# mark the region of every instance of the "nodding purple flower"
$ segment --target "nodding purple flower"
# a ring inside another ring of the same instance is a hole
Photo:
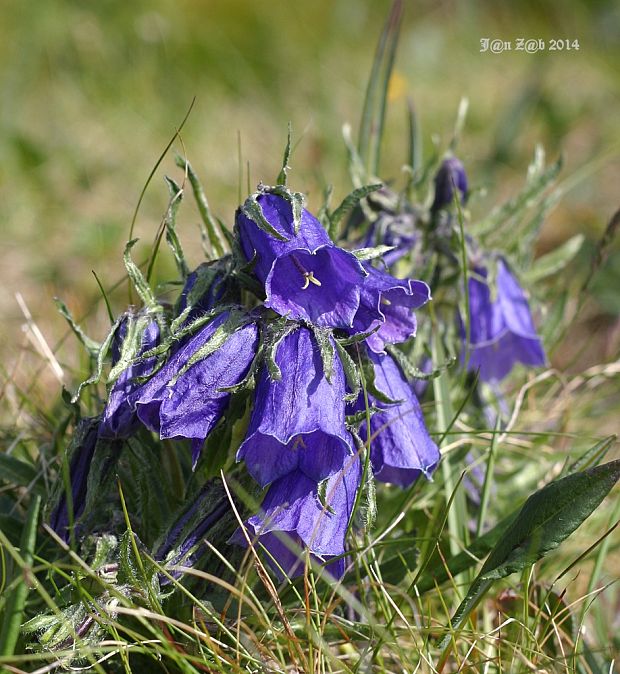
[[[304,551],[307,550],[316,561],[325,563],[329,573],[336,577],[341,577],[346,569],[345,538],[361,477],[361,467],[357,454],[348,457],[343,468],[320,486],[300,471],[291,472],[273,483],[264,498],[260,513],[247,520],[244,525],[247,535],[251,541],[267,551],[266,559],[281,578],[283,570],[289,578],[299,575],[304,571]],[[243,531],[237,530],[230,541],[247,547],[248,541]]]
[[[458,190],[461,202],[465,203],[468,191],[468,182],[464,167],[460,160],[455,157],[449,157],[443,161],[434,179],[435,187],[435,194],[434,201],[431,207],[431,211],[435,212],[441,209],[450,207],[454,200],[454,186]]]
[[[156,357],[150,357],[133,363],[121,372],[110,390],[99,431],[100,436],[109,439],[129,437],[136,429],[139,424],[133,406],[130,402],[131,397],[141,383],[138,379],[152,373],[156,363]],[[113,367],[119,362],[124,350],[132,361],[159,344],[160,338],[160,328],[156,319],[144,315],[135,316],[128,314],[121,321],[116,330],[112,344],[112,361]],[[136,352],[134,345],[138,341],[139,345]]]
[[[86,507],[88,492],[88,480],[99,437],[99,418],[85,418],[80,421],[75,431],[68,453],[69,482],[71,498],[72,519],[74,523],[80,518]],[[70,540],[69,528],[70,524],[69,509],[67,498],[67,493],[62,476],[59,476],[58,499],[50,515],[50,527],[66,542]],[[101,465],[101,475],[108,471],[111,462],[107,461]]]
[[[546,358],[541,340],[536,332],[526,295],[516,278],[512,273],[504,259],[498,257],[496,272],[496,291],[493,299],[488,280],[488,268],[483,266],[475,266],[469,277],[470,342],[467,366],[470,371],[478,370],[480,379],[486,382],[497,382],[505,377],[518,362],[533,367],[546,365]],[[461,337],[466,338],[466,327],[459,315],[459,325]]]
[[[194,464],[204,440],[224,413],[230,400],[231,393],[221,389],[239,384],[247,375],[258,348],[258,329],[254,322],[241,323],[231,334],[225,335],[226,323],[232,314],[226,310],[184,341],[161,369],[134,394],[133,401],[139,418],[149,429],[159,432],[161,439],[179,437],[193,439]]]
[[[407,340],[415,335],[417,326],[414,310],[420,307],[430,300],[430,288],[425,282],[411,279],[398,279],[365,263],[365,269],[368,275],[362,286],[360,304],[355,316],[351,333],[363,333],[378,328],[375,332],[367,337],[366,342],[369,348],[376,353],[384,353],[386,344],[400,343]]]
[[[277,349],[275,361],[281,371],[281,379],[276,381],[271,379],[266,368],[261,372],[256,389],[254,405],[247,434],[237,453],[237,461],[245,460],[248,471],[263,487],[290,472],[297,471],[316,483],[340,470],[351,453],[351,437],[345,427],[345,375],[339,359],[334,357],[331,383],[326,378],[320,351],[309,328],[299,327],[283,338]]]
[[[200,554],[199,547],[208,534],[220,525],[227,514],[231,512],[230,502],[225,494],[221,493],[223,489],[217,489],[214,482],[207,482],[185,510],[172,524],[157,546],[154,558],[168,567],[179,565],[192,566]],[[160,574],[160,585],[168,585],[171,581],[167,576]],[[170,573],[173,578],[180,578],[181,572],[171,569]]]
[[[398,365],[390,355],[380,355],[369,351],[368,356],[373,366],[375,388],[394,403],[386,403],[368,393],[369,405],[380,409],[372,415],[370,421],[370,455],[375,478],[380,481],[406,487],[413,483],[421,474],[429,479],[440,461],[440,454],[437,446],[428,433],[420,405],[414,392],[413,385],[406,380]],[[368,439],[367,423],[363,422],[359,433],[364,440]],[[364,410],[364,399],[356,401],[354,411]]]
[[[360,301],[360,287],[365,276],[363,267],[353,254],[336,246],[316,218],[306,210],[302,210],[299,230],[296,235],[292,207],[288,200],[275,194],[266,193],[257,197],[256,201],[269,225],[282,236],[282,240],[265,231],[241,209],[236,212],[236,227],[241,247],[247,259],[254,262],[254,273],[265,288],[265,306],[280,314],[294,320],[304,320],[321,327],[345,328],[351,326]]]

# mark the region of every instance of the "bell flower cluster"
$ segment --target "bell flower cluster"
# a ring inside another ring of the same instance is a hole
[[[304,208],[299,208],[289,190],[262,188],[237,211],[234,235],[238,256],[222,266],[202,265],[188,276],[175,310],[175,337],[161,356],[159,322],[140,317],[141,337],[132,336],[133,356],[110,390],[100,433],[107,438],[125,438],[141,426],[165,439],[190,439],[194,467],[199,460],[206,441],[219,423],[224,423],[233,398],[239,390],[252,388],[246,435],[235,449],[235,458],[264,492],[261,506],[230,539],[231,544],[259,546],[276,572],[292,576],[302,573],[306,556],[326,565],[328,572],[339,577],[346,569],[346,538],[364,472],[365,450],[369,451],[367,472],[378,480],[405,488],[420,476],[430,478],[439,461],[439,450],[428,433],[413,386],[386,348],[413,338],[417,328],[415,311],[430,300],[430,288],[421,280],[396,278],[375,263],[333,243],[319,220]],[[368,415],[357,414],[365,408],[364,395],[351,379],[351,363],[357,371],[359,360],[374,370],[374,389],[380,400],[368,394]],[[117,363],[127,345],[125,320],[116,331],[112,363]],[[256,299],[235,287],[234,268],[251,277]]]

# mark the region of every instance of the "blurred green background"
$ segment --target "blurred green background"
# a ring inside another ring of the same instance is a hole
[[[185,151],[205,183],[214,212],[231,223],[239,192],[237,136],[241,137],[243,162],[249,162],[252,183],[272,181],[278,173],[289,119],[299,142],[292,161],[291,185],[308,193],[309,207],[318,208],[325,183],[334,183],[336,200],[350,190],[340,128],[347,121],[356,129],[375,44],[390,3],[384,0],[275,0],[259,3],[248,0],[32,0],[3,0],[0,6],[0,265],[3,281],[0,297],[0,360],[12,369],[27,340],[20,330],[24,318],[14,296],[19,291],[51,346],[65,333],[65,323],[56,313],[51,297],[59,294],[80,317],[99,294],[91,270],[96,270],[107,287],[123,275],[122,250],[142,185],[195,96],[197,101],[182,134]],[[540,244],[541,251],[579,231],[595,242],[619,204],[620,5],[615,1],[407,1],[394,80],[382,168],[383,178],[398,176],[406,157],[405,100],[411,95],[419,113],[427,153],[434,135],[447,145],[461,96],[470,99],[469,115],[458,151],[475,186],[487,186],[487,194],[471,205],[474,219],[519,188],[537,141],[545,147],[550,160],[565,154],[564,178],[586,168],[586,173],[548,220]],[[168,199],[163,174],[179,175],[170,154],[163,162],[147,192],[137,221],[138,259],[146,255]],[[579,51],[480,53],[480,39],[565,38],[579,41]],[[618,292],[599,282],[594,317],[603,321],[606,349],[617,343]],[[200,262],[195,213],[189,205],[181,210],[179,228],[192,262]],[[122,310],[127,292],[114,296],[115,309]],[[97,314],[102,336],[106,316],[101,306]],[[74,344],[59,357],[71,360]],[[581,265],[589,264],[586,248]]]

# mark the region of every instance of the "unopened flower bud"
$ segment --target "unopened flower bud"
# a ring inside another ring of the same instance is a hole
[[[454,186],[458,190],[462,204],[465,203],[467,197],[468,183],[464,167],[460,160],[455,157],[449,157],[443,161],[434,179],[435,187],[435,194],[434,201],[431,207],[431,211],[435,212],[443,208],[447,208],[453,203],[454,197]]]

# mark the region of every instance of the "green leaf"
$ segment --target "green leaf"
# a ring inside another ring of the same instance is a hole
[[[443,661],[454,634],[463,626],[472,611],[490,587],[494,580],[499,579],[528,567],[556,548],[578,528],[600,504],[620,477],[620,459],[606,464],[564,477],[547,485],[528,498],[516,518],[497,542],[451,621],[451,631],[441,640],[440,647],[444,650]]]
[[[139,239],[134,239],[127,242],[123,256],[126,269],[128,275],[145,306],[149,308],[153,308],[157,306],[157,302],[151,288],[137,265],[133,261],[130,254],[133,247]]]
[[[293,323],[287,323],[286,319],[282,317],[272,323],[261,331],[261,344],[259,348],[269,373],[270,378],[275,381],[281,380],[282,374],[280,369],[276,361],[276,355],[279,345],[284,338],[298,327]]]
[[[247,316],[240,312],[232,312],[229,318],[220,326],[215,330],[213,334],[204,345],[191,355],[171,380],[170,385],[174,385],[178,379],[196,363],[206,358],[220,348],[233,333],[247,322]]]
[[[164,220],[167,242],[174,256],[178,271],[183,280],[187,278],[189,271],[181,244],[176,232],[176,216],[183,197],[183,189],[171,178],[166,175],[165,179],[169,189],[170,195],[170,199]]]
[[[366,261],[376,259],[381,257],[388,252],[394,249],[394,246],[380,245],[379,246],[359,249],[352,251],[356,258],[361,261]]]
[[[258,194],[263,194],[267,193],[277,195],[283,198],[291,204],[293,219],[293,224],[294,234],[298,235],[301,224],[301,220],[304,203],[304,197],[302,193],[293,191],[284,185],[268,186],[260,185]]]
[[[328,494],[327,490],[328,480],[326,479],[318,483],[317,488],[317,496],[322,509],[327,512],[331,514],[336,514],[336,512],[327,501]]]
[[[343,138],[347,152],[348,164],[348,169],[353,185],[358,188],[362,187],[367,180],[366,175],[367,175],[365,167],[351,136],[351,128],[349,124],[343,124],[342,131]]]
[[[437,562],[431,574],[424,574],[416,585],[418,593],[422,594],[449,580],[453,577],[472,567],[493,548],[519,514],[521,508],[517,508],[501,520],[492,529],[474,539],[466,550],[448,559],[445,563],[437,556]],[[565,466],[557,479],[580,472],[601,460],[615,441],[617,436],[609,436],[589,449],[574,462]]]
[[[542,256],[535,261],[530,269],[523,275],[523,279],[527,284],[531,284],[554,274],[563,269],[577,254],[580,250],[585,240],[584,234],[577,234],[552,251]]]
[[[407,112],[409,139],[408,147],[409,151],[408,158],[408,162],[414,174],[420,170],[422,166],[422,138],[417,117],[413,102],[410,98],[407,102]]]
[[[123,317],[121,315],[114,324],[98,351],[95,372],[87,379],[80,384],[76,392],[71,400],[71,404],[77,403],[83,389],[89,385],[98,383],[100,381],[103,371],[105,360],[117,329]]]
[[[75,321],[67,306],[58,298],[54,298],[55,303],[59,312],[65,319],[80,342],[86,349],[91,356],[96,356],[99,350],[100,345],[85,334],[79,325]]]
[[[331,329],[321,328],[314,326],[312,328],[321,356],[325,376],[330,385],[333,374],[335,350],[334,341],[331,335]]]
[[[139,587],[141,583],[142,579],[140,575],[137,561],[135,557],[134,546],[132,543],[133,533],[127,529],[121,537],[119,549],[119,565],[118,582],[121,584],[127,584],[134,587]]]
[[[344,397],[346,400],[355,401],[357,398],[361,389],[361,379],[359,371],[353,359],[337,339],[334,341],[336,350],[344,371],[347,383],[351,393]]]
[[[225,250],[224,240],[222,236],[219,223],[212,213],[203,188],[199,180],[190,163],[183,157],[178,154],[175,158],[176,165],[181,168],[187,173],[193,193],[201,218],[201,234],[203,249],[208,259],[211,257],[219,258],[224,254]]]
[[[330,212],[331,204],[331,200],[333,193],[333,185],[329,184],[324,188],[323,203],[317,214],[317,218],[323,226],[332,240],[336,240],[337,236],[337,231],[332,225]]]
[[[399,349],[392,345],[387,345],[386,349],[391,356],[398,362],[405,374],[409,378],[424,380],[430,381],[440,376],[442,372],[454,366],[457,360],[455,356],[449,357],[446,361],[430,371],[426,372],[414,366],[406,355]]]
[[[375,183],[360,187],[352,191],[330,215],[330,222],[332,230],[337,228],[338,225],[344,216],[356,206],[359,202],[370,194],[382,188],[384,183]]]

